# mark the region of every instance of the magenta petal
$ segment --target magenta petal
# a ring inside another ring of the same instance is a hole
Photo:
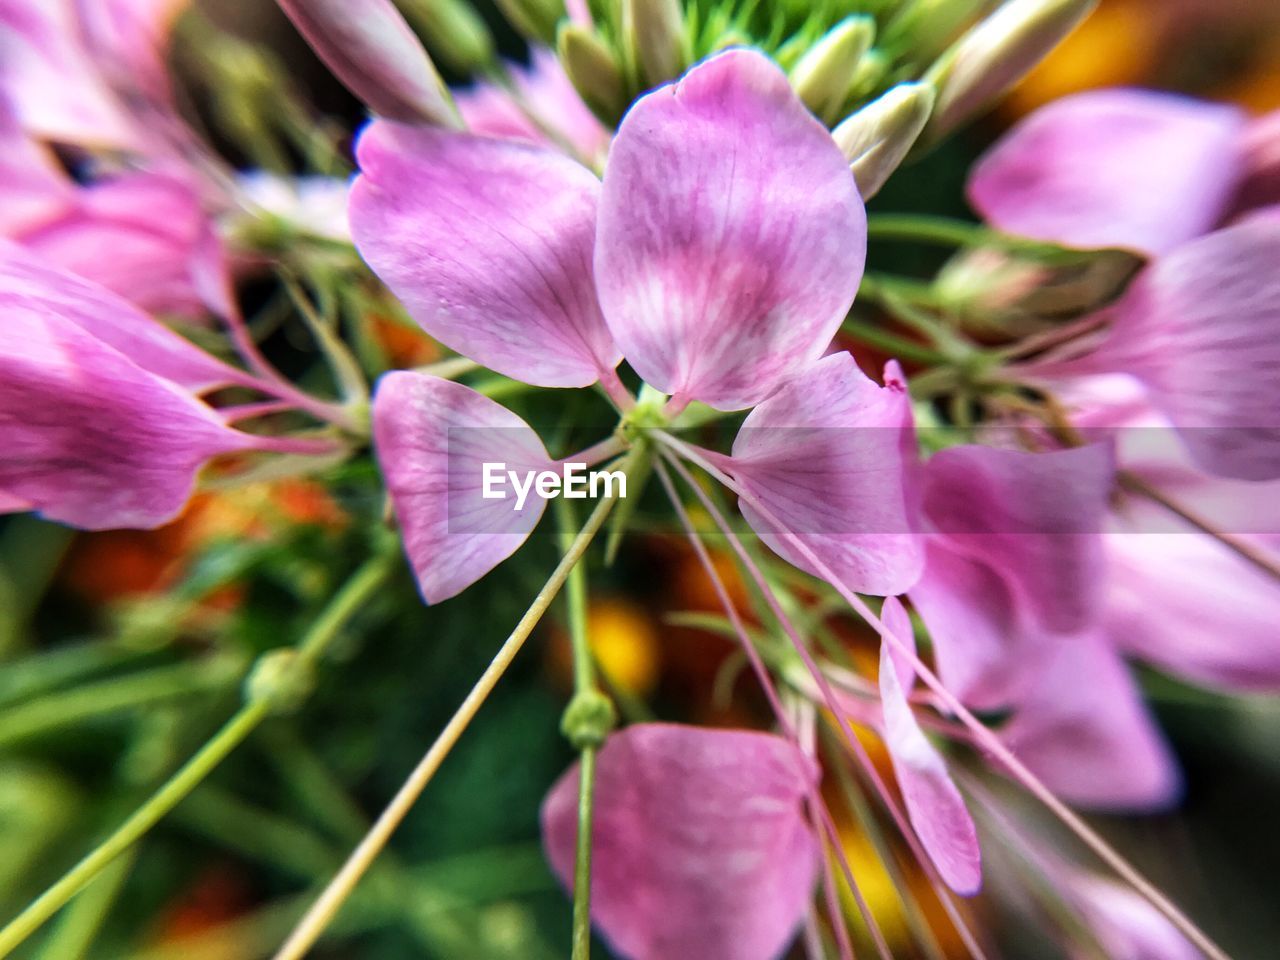
[[[1274,110],[1268,114],[1251,122],[1243,137],[1246,172],[1236,200],[1236,213],[1280,205],[1280,110]]]
[[[1165,808],[1176,800],[1182,788],[1178,767],[1125,665],[1107,642],[1092,633],[1061,639],[1038,670],[1036,681],[1001,736],[1022,762],[1064,800],[1080,806],[1105,810],[1144,810]]]
[[[1036,453],[977,446],[952,447],[937,453],[926,465],[923,501],[927,520],[947,547],[1001,572],[1035,622],[1054,633],[1078,630],[1096,616],[1102,574],[1101,537],[1114,471],[1110,447],[1100,444],[1070,450]]]
[[[1068,893],[1087,921],[1106,957],[1116,960],[1203,960],[1203,954],[1192,945],[1173,924],[1139,893],[1123,883],[1097,877],[1085,876],[1072,881]],[[1071,953],[1071,960],[1091,960],[1098,955],[1092,950]]]
[[[359,140],[358,156],[362,172],[353,189],[350,208],[352,231],[361,253],[427,332],[448,346],[501,373],[539,387],[587,387],[620,359],[597,305],[591,263],[599,182],[588,170],[562,155],[527,145],[378,121],[370,125]]]
[[[0,234],[10,236],[61,211],[73,194],[73,185],[58,168],[53,154],[27,137],[5,96],[0,91]]]
[[[908,505],[908,447],[914,444],[910,405],[904,385],[889,374],[886,386],[880,387],[862,373],[851,355],[841,352],[824,358],[757,407],[744,422],[734,442],[732,457],[718,459],[784,526],[784,532],[800,537],[851,590],[885,596],[906,591],[919,577],[923,560],[922,539],[912,529]],[[793,564],[817,576],[819,572],[744,499],[739,502],[744,516],[769,547]]]
[[[924,573],[919,582],[910,589],[910,597],[930,634],[939,677],[950,691],[974,709],[997,709],[1017,700],[1037,662],[1042,631],[1028,626],[1009,585],[1001,574],[987,564],[970,559],[934,539],[927,547]]]
[[[880,613],[880,619],[889,633],[902,641],[910,650],[915,651],[916,647],[914,632],[910,617],[900,600],[893,595],[886,598]],[[902,689],[908,693],[912,688],[915,680],[915,668],[913,660],[889,645],[889,654],[894,661],[898,681]]]
[[[884,720],[884,739],[912,826],[945,883],[957,893],[966,896],[974,894],[981,888],[981,855],[975,827],[964,801],[948,772],[944,760],[921,729],[913,714],[900,681],[894,654],[889,644],[881,643],[879,682]]]
[[[1153,403],[1169,416],[1197,463],[1211,474],[1247,480],[1280,478],[1280,298],[1280,219],[1257,218],[1192,241],[1154,262],[1141,275],[1119,305],[1112,338],[1103,345],[1095,362],[1132,373],[1147,385]]]
[[[1125,651],[1192,682],[1231,691],[1277,691],[1280,684],[1280,585],[1221,543],[1201,534],[1118,533],[1107,536],[1109,604],[1106,620],[1108,632]],[[1265,538],[1276,557],[1277,537]]]
[[[630,364],[655,388],[727,410],[752,406],[822,355],[851,304],[863,271],[866,235],[865,214],[843,154],[793,92],[784,74],[760,52],[733,49],[696,66],[682,80],[644,95],[627,114],[613,143],[605,173],[595,260],[601,302],[610,327]]]
[[[972,206],[995,227],[1045,241],[1085,248],[1119,247],[1156,255],[1211,229],[1224,214],[1242,171],[1243,161],[1238,143],[1246,119],[1239,109],[1151,91],[1115,89],[1080,93],[1052,102],[1025,119],[976,164],[967,189]]]
[[[506,464],[505,469],[521,472],[553,469],[551,459],[536,434],[517,415],[466,386],[413,372],[392,372],[381,379],[373,403],[373,427],[378,458],[405,541],[405,547],[425,599],[431,604],[452,597],[484,576],[523,544],[545,510],[545,500],[532,491],[518,511],[509,484],[502,499],[483,497],[485,463]]]
[[[596,926],[620,956],[632,960],[774,960],[782,954],[808,910],[818,870],[819,846],[802,812],[802,802],[819,776],[812,762],[788,741],[768,733],[639,723],[611,735],[598,757],[593,831],[592,914]],[[567,888],[573,884],[579,770],[576,765],[550,790],[542,809],[543,842],[553,869]]]
[[[0,245],[0,297],[21,301],[28,298],[51,305],[65,321],[77,324],[96,339],[118,350],[143,369],[196,392],[244,380],[242,374],[211,356],[104,287],[42,262],[36,256],[9,244]]]
[[[19,242],[56,264],[111,289],[146,311],[201,317],[213,306],[206,302],[205,278],[224,270],[221,248],[195,190],[178,177],[138,172],[81,189],[63,214],[21,234]]]
[[[16,275],[8,269],[0,275],[0,457],[0,498],[8,509],[24,505],[53,520],[87,529],[157,526],[175,517],[189,496],[198,469],[215,454],[254,447],[254,439],[224,427],[212,412],[171,382],[151,374],[80,324],[78,314],[124,306],[106,294],[92,299],[77,282],[42,288],[40,280],[57,283],[61,275]]]

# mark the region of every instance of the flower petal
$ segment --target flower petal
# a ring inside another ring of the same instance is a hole
[[[48,220],[18,237],[21,243],[58,265],[105,286],[145,310],[200,318],[222,303],[209,304],[204,280],[226,271],[222,250],[195,190],[178,177],[152,173],[135,173],[81,188],[62,215]]]
[[[842,353],[825,357],[758,406],[744,422],[734,442],[732,458],[717,458],[784,525],[785,531],[801,538],[846,585],[857,592],[885,595],[903,592],[919,578],[923,561],[922,537],[912,531],[908,500],[909,449],[915,449],[909,398],[894,366],[886,370],[886,386],[880,387],[863,374],[850,354]],[[819,574],[745,499],[739,503],[744,516],[768,546],[797,567]]]
[[[601,316],[594,289],[591,261],[599,183],[589,171],[562,155],[527,145],[378,121],[366,128],[357,150],[362,173],[353,187],[350,211],[353,234],[360,252],[426,331],[446,345],[499,372],[539,387],[580,387],[591,384],[621,359]]]
[[[40,279],[56,283],[60,276],[17,275],[7,270],[0,274],[0,422],[0,497],[9,509],[19,505],[35,509],[49,519],[86,529],[158,526],[175,517],[189,497],[197,471],[212,455],[255,447],[255,439],[224,427],[213,412],[172,383],[150,373],[109,344],[95,337],[77,314],[128,307],[105,292],[92,298],[92,288],[68,282],[59,287],[41,288]]]
[[[793,938],[810,903],[819,864],[817,842],[802,813],[802,801],[818,778],[813,764],[792,743],[773,735],[748,731],[707,729],[663,724],[637,724],[610,736],[598,757],[593,829],[592,916],[598,928],[620,956],[632,960],[670,960],[677,957],[704,960],[775,960]],[[542,808],[543,841],[553,869],[567,887],[572,887],[577,826],[578,770],[575,765],[551,790]]]
[[[60,211],[74,192],[72,185],[58,168],[52,153],[28,138],[5,96],[0,91],[0,234],[9,236]]]
[[[1069,450],[1037,453],[980,446],[952,447],[936,454],[926,464],[923,503],[928,522],[949,548],[1002,573],[1018,601],[1042,628],[1056,633],[1078,630],[1098,614],[1102,572],[1101,538],[1114,472],[1110,447],[1098,444]]]
[[[696,66],[682,80],[644,95],[626,115],[612,146],[605,174],[595,259],[600,297],[609,326],[632,367],[653,387],[725,410],[751,407],[822,355],[847,312],[859,284],[865,258],[866,216],[842,152],[794,94],[784,74],[760,52],[733,49]]]
[[[1092,360],[1095,365],[1131,372],[1147,385],[1153,403],[1171,418],[1196,462],[1211,474],[1247,480],[1280,478],[1280,269],[1280,219],[1257,218],[1189,242],[1147,267],[1118,306],[1112,335]]]
[[[1275,581],[1221,543],[1204,535],[1187,532],[1174,534],[1116,533],[1107,536],[1109,601],[1106,621],[1108,633],[1123,650],[1195,683],[1230,691],[1280,691],[1280,588]],[[1280,555],[1280,537],[1264,538],[1273,556]]]
[[[1144,897],[1126,884],[1099,877],[1085,875],[1070,882],[1068,894],[1087,920],[1106,956],[1118,960],[1202,960],[1203,954],[1193,946],[1177,928]],[[1096,955],[1092,949],[1071,953],[1071,960],[1088,960]]]
[[[143,369],[196,392],[245,380],[243,375],[200,349],[104,287],[42,261],[32,253],[4,243],[0,248],[0,296],[6,300],[40,302],[68,322],[75,323],[96,339],[118,350]]]
[[[957,893],[966,896],[974,894],[981,888],[981,855],[975,827],[964,801],[948,772],[944,760],[921,729],[912,712],[895,664],[895,656],[889,644],[881,643],[879,683],[884,720],[884,739],[912,826],[945,883]]]
[[[1243,160],[1238,142],[1246,117],[1239,109],[1151,91],[1115,89],[1080,93],[1057,100],[1025,119],[976,164],[968,185],[969,201],[986,220],[1000,229],[1041,240],[1085,248],[1119,247],[1156,255],[1211,229],[1223,215],[1242,172]]]
[[[1105,640],[1092,633],[1061,639],[1036,674],[1036,680],[1001,736],[1022,762],[1064,800],[1080,806],[1104,810],[1146,810],[1166,808],[1181,795],[1181,777],[1173,757],[1123,662]]]
[[[900,600],[895,595],[886,598],[880,613],[880,619],[889,632],[903,641],[912,651],[916,650],[915,636],[910,617]],[[912,689],[915,679],[915,666],[911,659],[890,646],[889,655],[893,659],[899,684],[904,692],[908,692]]]
[[[929,631],[940,679],[952,693],[974,709],[997,709],[1017,700],[1028,681],[1028,674],[1037,661],[1041,631],[1028,627],[1005,577],[988,564],[971,559],[934,538],[927,546],[925,569],[920,581],[911,588],[910,597]]]
[[[504,470],[537,471],[552,469],[552,461],[536,434],[517,415],[466,386],[413,372],[392,372],[381,379],[373,403],[373,431],[378,458],[404,537],[405,547],[425,599],[432,604],[453,596],[483,577],[524,543],[545,510],[545,500],[532,491],[518,511],[512,495],[494,499],[484,497],[485,463],[505,464]]]

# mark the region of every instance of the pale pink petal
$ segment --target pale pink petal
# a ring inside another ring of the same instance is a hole
[[[60,317],[85,329],[94,339],[114,347],[143,369],[196,392],[243,381],[243,375],[200,349],[104,287],[45,262],[29,252],[8,244],[0,245],[0,296],[14,301],[40,303],[57,312]]]
[[[253,448],[255,439],[224,427],[212,412],[171,382],[148,372],[67,314],[115,307],[108,294],[93,299],[73,283],[43,290],[35,275],[16,276],[10,271],[0,275],[0,440],[0,498],[8,509],[25,505],[52,520],[87,529],[158,526],[173,518],[185,504],[201,466],[218,453]]]
[[[739,502],[744,516],[769,547],[799,568],[821,575],[783,534],[798,536],[851,590],[883,596],[904,592],[919,578],[923,561],[923,540],[912,528],[908,489],[914,441],[910,404],[904,385],[890,369],[883,388],[864,375],[848,352],[824,357],[753,410],[736,436],[731,457],[716,458],[784,526],[781,532],[745,499]]]
[[[498,372],[537,386],[578,387],[589,385],[621,359],[600,314],[593,283],[591,261],[599,183],[593,174],[565,156],[527,145],[378,121],[365,130],[357,151],[362,173],[353,187],[350,209],[352,231],[361,253],[426,331],[448,346]]]
[[[0,235],[10,236],[60,212],[73,194],[73,185],[58,168],[51,151],[31,140],[22,129],[6,97],[0,91]]]
[[[895,663],[895,656],[889,644],[881,643],[879,683],[884,720],[884,739],[912,826],[943,880],[953,891],[966,896],[974,894],[982,887],[981,855],[975,827],[964,801],[947,770],[945,761],[921,729],[907,700]]]
[[[1222,544],[1203,534],[1189,532],[1176,534],[1114,533],[1107,537],[1109,602],[1105,622],[1109,634],[1121,649],[1191,682],[1231,691],[1276,691],[1280,687],[1280,584]],[[1280,558],[1280,543],[1275,536],[1255,539],[1255,545]]]
[[[1242,173],[1243,161],[1238,141],[1246,119],[1239,109],[1153,91],[1114,89],[1080,93],[1051,102],[1026,118],[976,164],[968,185],[969,199],[977,211],[997,229],[1080,248],[1118,247],[1156,255],[1211,229],[1224,214]]]
[[[1118,306],[1112,335],[1092,360],[1093,365],[1132,373],[1147,385],[1153,404],[1169,416],[1199,466],[1213,474],[1247,480],[1280,478],[1280,268],[1280,220],[1255,219],[1192,241],[1154,262],[1141,275]]]
[[[1104,810],[1145,810],[1165,808],[1181,795],[1181,777],[1176,763],[1124,663],[1105,640],[1091,633],[1059,639],[1001,736],[1019,759],[1062,799],[1079,806]]]
[[[899,598],[892,596],[886,598],[880,613],[880,619],[890,634],[897,637],[914,652],[916,648],[915,637],[910,617]],[[889,654],[894,661],[898,681],[902,689],[909,693],[915,682],[915,667],[912,659],[889,645]]]
[[[124,92],[135,102],[141,101],[155,106],[171,106],[173,97],[166,59],[171,29],[178,16],[189,4],[191,0],[73,0],[82,38],[100,73],[116,90]]]
[[[391,0],[278,0],[281,8],[336,77],[374,112],[392,119],[413,123],[456,124],[456,112],[430,57]]]
[[[519,510],[509,483],[502,498],[484,498],[485,463],[522,473],[552,469],[551,460],[537,435],[517,415],[464,385],[413,372],[392,372],[381,379],[373,403],[373,425],[377,456],[404,537],[405,547],[425,599],[431,604],[452,597],[482,577],[521,546],[544,513],[546,502],[533,491]]]
[[[1180,933],[1176,927],[1143,896],[1125,884],[1100,877],[1084,876],[1074,881],[1067,892],[1071,900],[1081,910],[1109,960],[1203,960],[1203,955]],[[1097,952],[1082,949],[1071,953],[1071,960],[1095,960]]]
[[[73,0],[0,0],[0,89],[11,98],[24,129],[37,137],[77,144],[129,148],[136,131],[83,46]]]
[[[778,736],[749,731],[708,729],[662,724],[638,724],[612,734],[599,754],[595,795],[591,905],[594,924],[620,957],[629,960],[777,960],[793,938],[809,907],[819,864],[819,846],[802,812],[802,802],[817,780],[816,767],[794,745]],[[541,808],[544,844],[553,869],[566,886],[572,888],[577,824],[578,769],[575,765],[552,789]]]
[[[1243,144],[1246,168],[1245,177],[1236,199],[1235,212],[1240,213],[1266,208],[1280,211],[1280,110],[1274,110],[1268,114],[1251,122],[1244,135]]]
[[[939,677],[951,692],[974,709],[998,709],[1016,701],[1027,684],[1029,675],[1043,656],[1041,651],[1043,631],[1028,623],[1028,616],[1016,601],[1012,587],[1001,573],[986,563],[967,557],[934,538],[927,546],[924,573],[909,595],[930,634]]]
[[[585,104],[565,72],[557,56],[545,47],[534,47],[528,67],[509,64],[509,73],[515,87],[516,95],[491,81],[481,81],[470,87],[455,91],[455,100],[468,129],[475,134],[523,141],[566,149],[584,161],[592,161],[602,156],[612,136]]]
[[[999,571],[1011,587],[1014,597],[1045,630],[1063,632],[1078,630],[1096,616],[1102,575],[1101,536],[1113,480],[1114,467],[1109,446],[1097,444],[1075,449],[1042,453],[977,446],[952,447],[935,454],[926,465],[923,503],[928,523],[948,548]]]
[[[221,248],[196,191],[182,179],[165,174],[133,173],[79,189],[63,213],[21,233],[16,239],[46,259],[114,291],[144,310],[190,317],[206,316],[210,309],[204,286],[205,277],[225,270]]]
[[[727,410],[753,406],[822,355],[849,309],[861,277],[865,254],[865,214],[841,150],[795,95],[782,71],[759,52],[738,49],[722,53],[692,69],[683,79],[645,95],[630,109],[614,141],[605,173],[595,260],[601,300],[608,323],[628,360],[645,381],[661,390]]]

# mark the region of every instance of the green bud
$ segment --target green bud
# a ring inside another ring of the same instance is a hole
[[[558,23],[566,16],[564,0],[495,0],[496,4],[506,19],[524,36],[549,44],[555,41]]]
[[[833,132],[834,139],[848,158],[860,193],[865,201],[874,196],[901,163],[929,120],[935,97],[932,86],[922,83],[901,83],[839,124]]]
[[[830,124],[838,118],[850,95],[859,65],[871,47],[875,37],[875,20],[868,16],[850,16],[841,21],[804,55],[790,72],[790,80],[801,100],[825,123]]]
[[[613,51],[592,31],[580,25],[567,22],[561,25],[557,39],[557,53],[566,73],[584,101],[607,124],[615,124],[625,111],[628,100],[621,70]]]
[[[937,62],[925,78],[938,89],[938,102],[924,139],[932,143],[975,114],[1026,75],[1093,10],[1098,0],[1010,0],[963,36],[947,55]]]
[[[396,0],[407,20],[423,37],[428,47],[447,66],[461,73],[471,73],[491,63],[494,58],[494,44],[491,34],[483,20],[472,7],[460,0]]]
[[[576,749],[600,746],[617,724],[617,715],[612,701],[598,690],[586,690],[575,694],[562,716],[561,725],[562,733]]]
[[[273,714],[289,714],[299,709],[310,695],[315,686],[315,672],[311,661],[301,656],[293,649],[283,648],[269,651],[260,656],[245,682],[244,695],[247,701],[253,703],[265,702]]]
[[[691,60],[680,0],[622,0],[622,28],[623,42],[644,83],[649,86],[655,86],[680,76]]]

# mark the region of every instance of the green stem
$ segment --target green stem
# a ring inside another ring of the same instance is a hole
[[[913,241],[951,247],[989,246],[1041,255],[1056,255],[1064,252],[1058,246],[1003,233],[980,224],[927,215],[905,214],[880,214],[868,217],[868,239]]]
[[[253,731],[270,710],[267,703],[260,701],[244,705],[198,752],[109,837],[95,848],[0,931],[0,959],[8,955],[119,856],[129,849],[182,800],[233,750]]]
[[[38,955],[39,960],[80,960],[86,955],[112,906],[119,895],[132,869],[134,857],[133,852],[128,852],[105,869],[88,888],[66,911],[57,927],[44,942]]]
[[[572,949],[571,960],[588,960],[590,953],[591,930],[590,917],[590,894],[592,851],[592,829],[597,749],[591,745],[581,749],[578,817],[574,883]]]
[[[491,693],[561,589],[618,500],[619,492],[613,489],[608,497],[602,498],[550,577],[484,672],[375,823],[275,955],[275,960],[300,960],[324,932],[384,848]],[[617,466],[624,472],[630,456]]]
[[[880,350],[897,358],[929,364],[943,363],[946,359],[942,353],[925,345],[897,335],[871,324],[849,318],[841,326],[842,331],[867,345]]]
[[[128,850],[199,785],[274,709],[271,699],[255,697],[240,708],[217,733],[116,830],[27,907],[0,931],[0,958],[6,957],[119,856]],[[392,568],[390,550],[385,550],[368,560],[339,592],[298,645],[299,658],[315,661],[353,614],[377,591]]]

